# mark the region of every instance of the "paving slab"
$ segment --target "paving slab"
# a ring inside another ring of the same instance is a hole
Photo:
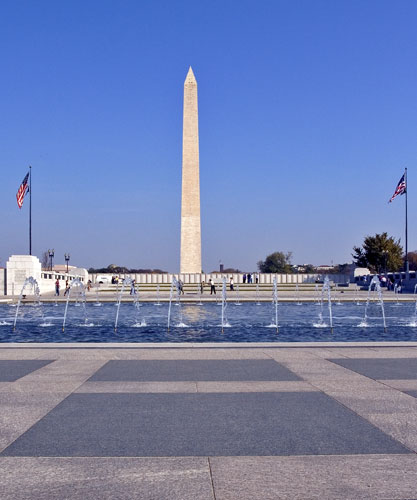
[[[417,417],[416,413],[400,412],[394,413],[377,413],[373,414],[369,413],[365,415],[365,419],[377,427],[383,432],[400,442],[410,450],[417,454]]]
[[[417,398],[417,390],[405,390],[407,391],[403,391],[407,394],[415,398]]]
[[[243,349],[235,346],[230,346],[226,348],[221,344],[217,343],[216,345],[206,346],[192,344],[184,348],[184,344],[181,344],[182,347],[163,349],[165,348],[140,350],[140,359],[148,360],[178,359],[205,360],[203,359],[213,360],[248,359],[268,359],[269,355],[265,354],[262,348],[257,348],[253,345],[249,345]]]
[[[374,355],[368,357],[373,357],[386,358],[386,357],[391,358],[408,358],[406,357],[417,358],[417,346],[409,346],[403,346],[399,348],[397,347],[391,347],[387,346],[383,347],[375,346],[372,350]],[[365,357],[359,353],[356,357]]]
[[[391,358],[377,359],[373,358],[351,359],[342,358],[337,359],[333,358],[328,360],[334,363],[373,379],[377,380],[392,379],[390,380],[401,379],[413,379],[417,380],[417,355],[413,358]]]
[[[325,359],[315,358],[317,359],[301,360],[285,360],[279,362],[291,371],[297,374],[301,378],[310,381],[327,381],[336,382],[349,380],[351,383],[356,382],[362,383],[366,380],[364,376],[337,364],[331,362]]]
[[[65,393],[51,393],[53,394],[38,393],[34,394],[25,392],[19,393],[12,393],[8,392],[0,394],[0,450],[6,447],[47,414],[68,395]]]
[[[57,360],[46,365],[16,381],[0,388],[0,392],[7,392],[16,393],[20,392],[33,393],[45,393],[64,392],[71,393],[84,382],[107,361],[94,359],[87,360],[83,360]]]
[[[319,390],[310,384],[302,381],[249,381],[243,382],[235,381],[233,382],[196,382],[197,390],[199,392],[306,392],[317,391]]]
[[[8,359],[0,359],[0,382],[13,382],[45,366],[54,360],[46,360],[28,359],[24,360]]]
[[[44,366],[13,382],[2,384],[0,388],[0,450],[6,447],[31,427],[76,389],[86,381],[89,376],[102,366],[103,361],[63,361],[59,360]]]
[[[73,392],[76,393],[193,393],[197,392],[197,384],[194,382],[142,382],[120,381],[122,382],[86,382]]]
[[[318,389],[307,383],[295,381],[252,381],[240,382],[238,381],[230,382],[142,382],[120,381],[122,382],[86,382],[73,392],[78,393],[184,393],[207,392],[301,392],[318,391]]]
[[[60,499],[83,500],[128,500],[132,499],[161,500],[214,500],[209,467],[207,458],[96,458],[63,458],[23,457],[19,458],[3,457],[0,461],[2,476],[0,480],[1,500],[53,500]]]
[[[43,349],[31,349],[20,347],[22,348],[9,348],[8,344],[4,344],[0,343],[0,359],[9,360],[22,360],[47,359],[51,359],[50,351]],[[55,354],[51,358],[55,359]]]
[[[114,360],[108,362],[88,380],[93,381],[152,381],[156,382],[169,381],[263,381],[269,380],[296,381],[301,379],[283,366],[271,359],[255,360],[251,359],[243,360],[230,359],[228,360]]]
[[[404,392],[411,391],[417,391],[417,380],[413,379],[409,380],[405,380],[401,379],[395,380],[386,379],[382,381],[384,385],[385,385]]]
[[[388,388],[385,390],[367,390],[354,389],[356,390],[327,391],[326,393],[363,417],[365,417],[369,414],[391,414],[404,413],[409,414],[413,413],[417,414],[417,401],[409,395],[399,391]]]
[[[210,458],[210,463],[216,500],[247,500],[260,499],[264,500],[295,499],[307,500],[311,499],[328,500],[347,499],[351,500],[372,499],[387,499],[408,500],[417,498],[417,455],[324,456],[294,457],[218,457]]]
[[[3,456],[211,456],[340,454],[409,453],[408,449],[351,411],[324,394],[316,392],[288,393],[209,393],[187,394],[72,394],[3,451]]]

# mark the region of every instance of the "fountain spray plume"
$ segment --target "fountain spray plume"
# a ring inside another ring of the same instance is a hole
[[[42,305],[40,301],[40,291],[38,283],[36,279],[31,276],[26,278],[22,287],[19,297],[15,315],[13,330],[14,332],[16,329],[16,324],[19,311],[22,299],[25,291],[28,286],[30,286],[33,295],[35,296],[37,305],[40,307],[42,318],[43,320],[43,314]]]
[[[330,281],[328,276],[325,276],[321,294],[321,312],[320,314],[322,320],[323,316],[324,297],[327,296],[328,307],[329,315],[329,321],[331,333],[333,333],[333,326],[332,305],[331,288]]]
[[[158,282],[157,287],[157,300],[155,304],[153,305],[158,306],[162,305],[161,304],[160,301],[160,285]]]
[[[411,324],[410,326],[417,326],[417,297],[415,303],[414,316],[414,320]],[[417,287],[417,283],[414,288],[414,296],[416,296]]]
[[[319,286],[317,283],[315,286],[316,302],[316,304],[319,305],[321,304],[321,299],[320,295]]]
[[[272,323],[276,328],[277,334],[279,330],[278,315],[278,295],[277,284],[277,280],[276,275],[273,280],[273,291],[272,300],[273,314]]]
[[[224,327],[225,327],[229,326],[226,315],[227,302],[226,283],[226,279],[227,278],[223,277],[222,284],[222,299],[221,320],[221,328],[222,334],[224,331]]]
[[[96,301],[94,305],[94,306],[98,307],[102,306],[102,305],[99,300],[99,293],[100,283],[96,283],[96,287],[95,285],[96,291]]]
[[[168,311],[167,326],[168,332],[170,329],[171,310],[174,291],[175,288],[177,292],[177,303],[181,302],[180,301],[180,286],[178,282],[174,276],[172,279],[170,290],[169,303]]]
[[[257,306],[261,305],[259,299],[259,284],[257,281],[256,286],[256,304]]]
[[[299,285],[297,281],[296,286],[296,295],[297,305],[301,306],[303,304],[300,301],[300,294]],[[297,277],[298,279],[298,276]]]
[[[383,321],[384,332],[387,332],[384,304],[380,282],[378,276],[374,276],[371,281],[369,285],[368,291],[367,302],[366,300],[364,319],[362,325],[367,327],[368,323],[368,315],[367,315],[370,302],[372,298],[372,291],[373,293],[374,299],[378,304],[381,308],[381,312]]]
[[[78,304],[79,295],[81,295],[81,299],[83,308],[84,316],[84,323],[87,324],[86,303],[85,290],[85,286],[79,277],[77,277],[71,281],[67,296],[62,329],[63,333],[65,329],[68,307],[70,297],[72,293],[73,289],[77,289],[78,293],[76,297],[76,304]]]
[[[239,306],[241,305],[240,300],[239,287],[239,283],[237,283],[236,286],[236,300],[235,305]],[[222,279],[225,280],[225,278]]]
[[[199,298],[197,305],[201,306],[202,304],[202,287],[201,283],[198,283],[197,286],[197,294]]]
[[[358,294],[359,288],[357,284],[355,284],[354,300],[356,303],[356,305],[361,305],[360,301],[359,300]]]
[[[397,306],[400,305],[399,300],[399,288],[400,288],[398,284],[399,283],[395,283],[394,288],[394,295],[396,299],[396,304]]]
[[[129,277],[125,277],[123,280],[122,285],[120,291],[118,295],[117,306],[116,316],[115,320],[114,331],[117,332],[118,321],[119,317],[120,305],[124,290],[125,290],[126,285],[132,286],[132,284],[133,280]],[[118,283],[117,285],[117,290],[118,288]]]
[[[145,317],[141,318],[140,317],[140,309],[142,305],[140,301],[140,295],[139,284],[138,284],[133,285],[132,283],[131,287],[134,295],[134,299],[133,303],[135,310],[135,314],[136,320],[134,326],[138,326],[140,327],[147,326]]]

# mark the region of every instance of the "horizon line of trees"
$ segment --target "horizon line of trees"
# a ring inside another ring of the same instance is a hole
[[[410,270],[417,270],[417,250],[409,252],[405,255],[400,239],[396,240],[391,236],[388,236],[387,231],[373,236],[365,236],[362,246],[354,246],[352,255],[354,264],[359,267],[368,268],[371,272],[380,274],[382,273],[404,271],[406,266],[406,256],[408,261]],[[345,274],[349,273],[350,269],[350,264],[346,263],[337,265],[329,269],[323,269],[309,264],[302,266],[295,266],[291,264],[292,252],[283,253],[278,251],[267,256],[264,261],[260,261],[257,263],[259,271],[265,273],[285,273],[287,274],[296,272],[326,274],[332,274],[336,273]]]
[[[386,272],[396,272],[405,270],[405,257],[400,239],[396,240],[385,232],[372,236],[365,236],[362,246],[354,246],[352,256],[354,265],[367,268],[372,272],[380,274]],[[315,274],[349,274],[351,264],[346,263],[336,265],[330,268],[323,268],[311,264],[297,265],[292,265],[292,252],[285,252],[277,251],[266,256],[265,260],[258,261],[257,266],[260,273],[273,273],[292,274],[296,273]],[[90,267],[87,272],[94,273],[127,274],[132,273],[167,274],[168,271],[157,269],[131,268],[111,264],[106,267],[96,268]],[[407,253],[410,270],[417,270],[417,250]],[[225,268],[222,272],[227,274],[244,272],[236,268]],[[44,252],[42,261],[47,265],[47,252]]]
[[[87,271],[91,274],[168,274],[168,272],[160,269],[153,269],[133,268],[129,268],[122,266],[118,266],[112,264],[104,268],[94,268],[90,267]]]

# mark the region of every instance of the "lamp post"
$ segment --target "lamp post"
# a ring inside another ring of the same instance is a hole
[[[65,253],[64,257],[65,259],[67,268],[66,269],[67,275],[69,271],[68,272],[68,267],[70,258],[70,254]]]
[[[50,250],[49,248],[48,252],[50,260],[50,268],[51,272],[53,268],[53,261],[54,253],[54,249]]]

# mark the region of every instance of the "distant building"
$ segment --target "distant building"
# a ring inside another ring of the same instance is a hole
[[[318,272],[322,272],[331,271],[335,269],[335,266],[331,265],[319,265],[321,266],[317,266],[317,268],[316,268]]]

